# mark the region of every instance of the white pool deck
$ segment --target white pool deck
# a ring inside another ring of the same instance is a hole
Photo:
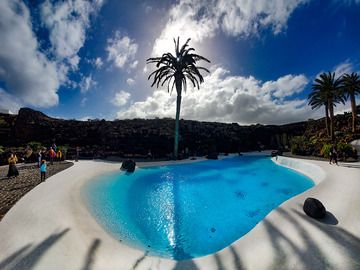
[[[70,168],[57,174],[25,195],[5,216],[0,223],[0,269],[76,269],[83,270],[98,269],[103,270],[112,269],[183,269],[187,270],[200,269],[212,270],[231,269],[360,269],[360,173],[359,164],[350,164],[330,165],[326,162],[279,157],[276,162],[295,169],[313,177],[317,185],[313,188],[287,201],[273,211],[251,231],[228,247],[214,254],[187,261],[178,261],[147,256],[144,252],[130,248],[111,237],[93,218],[86,207],[80,193],[83,184],[96,175],[111,171],[119,170],[120,164],[100,161],[80,161]],[[309,218],[302,212],[302,204],[306,197],[314,197],[321,200],[329,212],[325,220],[320,221]]]

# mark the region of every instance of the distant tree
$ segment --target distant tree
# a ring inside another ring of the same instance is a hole
[[[356,98],[355,98],[357,94],[360,94],[360,79],[358,74],[354,72],[350,74],[344,74],[342,78],[343,82],[343,91],[345,95],[346,99],[350,99],[351,104],[352,116],[352,132],[355,132],[356,124],[356,115],[357,117],[356,110]]]
[[[171,94],[175,86],[176,87],[177,95],[176,110],[175,127],[174,150],[174,158],[177,159],[178,157],[179,125],[179,119],[180,113],[182,89],[186,92],[187,84],[187,79],[192,83],[194,87],[200,88],[199,86],[204,80],[199,70],[203,70],[209,73],[207,68],[196,66],[196,62],[202,60],[211,63],[208,59],[202,56],[193,53],[195,49],[187,46],[190,40],[189,38],[180,49],[179,42],[179,36],[177,40],[174,39],[175,47],[175,55],[169,52],[164,54],[160,57],[156,57],[147,59],[147,64],[154,63],[157,69],[149,75],[148,80],[150,80],[153,76],[153,82],[151,86],[152,88],[155,84],[157,88],[161,85],[162,87],[166,82],[168,91]]]
[[[317,107],[315,104],[321,100],[325,106],[326,114],[328,113],[330,117],[330,132],[331,140],[334,141],[334,127],[333,123],[334,113],[334,107],[338,103],[345,103],[345,97],[342,91],[342,78],[335,78],[335,72],[330,72],[326,73],[321,73],[315,80],[312,86],[312,93],[309,94],[309,104],[314,108],[321,106],[320,103]]]
[[[323,92],[316,90],[314,90],[309,94],[308,99],[309,100],[308,105],[310,105],[312,110],[317,109],[318,109],[324,106],[325,112],[325,124],[328,137],[330,134],[329,115],[328,102]]]

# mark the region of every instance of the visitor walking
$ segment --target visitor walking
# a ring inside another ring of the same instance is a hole
[[[338,156],[336,147],[333,145],[330,149],[329,153],[329,157],[330,159],[329,164],[336,163],[334,164],[338,165]]]
[[[43,160],[41,162],[40,170],[41,182],[44,182],[46,177],[46,168],[47,170],[46,166],[46,162],[47,161]]]
[[[11,154],[8,160],[9,166],[7,177],[10,177],[8,178],[15,176],[13,177],[17,177],[19,174],[18,170],[16,166],[16,164],[18,160],[15,154],[11,153]]]

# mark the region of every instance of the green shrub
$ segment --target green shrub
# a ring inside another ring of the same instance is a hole
[[[357,156],[356,149],[355,152],[353,146],[343,141],[341,141],[337,143],[337,150],[340,156],[345,158],[348,157],[355,157]]]
[[[309,150],[310,143],[306,141],[304,137],[302,136],[296,136],[291,139],[291,153],[297,155],[304,155],[308,154]]]
[[[40,148],[41,150],[43,146],[42,145],[40,142],[32,141],[27,144],[33,151],[34,152],[36,152],[40,150]]]
[[[321,151],[321,155],[326,158],[329,158],[330,154],[330,152],[332,145],[330,144],[325,143],[322,148]]]

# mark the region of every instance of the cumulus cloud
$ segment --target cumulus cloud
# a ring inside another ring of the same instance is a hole
[[[52,50],[57,59],[67,61],[73,69],[77,68],[79,61],[79,57],[77,54],[84,43],[86,38],[86,31],[90,24],[90,16],[98,12],[104,1],[94,0],[72,0],[56,2],[56,3],[46,0],[41,6],[40,10],[42,21],[49,30],[50,34],[49,38],[52,46]]]
[[[102,67],[103,66],[103,62],[101,58],[99,57],[98,56],[95,60],[94,64],[97,69],[98,67],[98,69]]]
[[[133,85],[135,82],[135,80],[131,78],[128,78],[126,81],[129,86]]]
[[[15,96],[9,95],[6,91],[1,88],[0,89],[0,112],[1,110],[5,111],[9,111],[13,113],[15,113],[19,110],[21,106],[21,102]]]
[[[309,82],[305,75],[296,75],[298,76],[291,75],[287,75],[282,77],[275,81],[269,81],[263,84],[262,89],[272,94],[274,97],[279,98],[289,97],[297,93],[299,93],[303,91],[305,87],[308,83]]]
[[[89,76],[86,76],[82,77],[82,79],[79,85],[81,92],[81,93],[85,93],[91,89],[93,87],[97,85],[97,82],[93,80],[91,73]]]
[[[188,119],[206,121],[233,122],[237,122],[241,124],[252,124],[256,123],[269,124],[278,124],[304,120],[322,115],[320,111],[312,111],[307,105],[307,100],[303,99],[283,100],[284,97],[303,90],[307,82],[305,75],[288,75],[281,77],[274,81],[263,82],[251,76],[247,77],[231,75],[229,71],[221,67],[213,67],[211,74],[206,76],[200,90],[189,88],[186,94],[183,95],[181,110],[181,118]],[[176,95],[169,95],[165,89],[156,89],[151,96],[147,97],[144,101],[135,102],[128,109],[118,112],[117,117],[121,119],[141,117],[140,118],[175,117],[176,99]]]
[[[3,89],[1,95],[2,104],[5,99],[9,100],[8,107],[17,107],[10,100],[16,100],[24,104],[41,107],[49,107],[58,104],[59,97],[57,93],[60,83],[59,79],[60,73],[55,63],[47,58],[43,53],[39,51],[37,40],[32,30],[31,20],[29,11],[24,3],[16,0],[4,0],[0,2],[0,34],[1,38],[0,45],[0,80],[5,82],[6,93]],[[6,107],[6,105],[0,105]]]
[[[153,54],[157,55],[173,49],[172,39],[174,38],[174,33],[180,33],[189,37],[196,42],[200,42],[204,39],[215,35],[217,31],[222,31],[230,36],[247,36],[258,33],[258,31],[264,28],[271,28],[274,34],[280,33],[286,26],[288,20],[293,11],[299,6],[310,0],[280,0],[276,1],[260,0],[245,1],[213,0],[180,0],[177,4],[172,7],[169,14],[169,19],[164,29],[154,43]]]
[[[117,67],[121,69],[125,67],[126,64],[133,68],[137,67],[138,61],[134,61],[135,56],[138,49],[138,44],[133,40],[132,40],[127,36],[122,36],[119,31],[116,31],[114,37],[107,39],[108,46],[107,44],[106,51],[108,52],[108,56],[107,60],[113,63]]]
[[[120,107],[126,105],[131,96],[131,94],[125,91],[121,90],[122,91],[117,92],[114,97],[111,101],[115,106],[119,106]]]

